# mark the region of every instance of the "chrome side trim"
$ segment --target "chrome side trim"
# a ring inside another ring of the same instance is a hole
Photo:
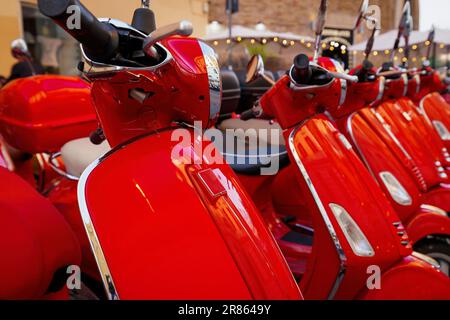
[[[98,267],[106,292],[108,299],[113,300],[120,300],[110,271],[94,226],[87,205],[85,194],[86,184],[89,176],[100,163],[105,156],[103,156],[89,165],[80,178],[77,189],[77,195],[79,207],[85,230],[89,239],[90,245]]]
[[[374,178],[378,185],[379,183],[377,177],[373,171],[359,145],[354,135],[352,124],[353,117],[358,113],[356,112],[355,112],[348,117],[346,125],[347,129],[347,131],[349,134],[357,151],[369,172]]]
[[[345,103],[347,92],[347,85],[348,87],[347,81],[343,79],[339,79],[341,83],[341,93],[339,105],[338,107],[340,107]],[[343,72],[342,67],[336,60],[332,59],[330,59],[338,72]]]
[[[342,282],[345,275],[347,258],[346,257],[336,232],[330,219],[323,203],[318,194],[310,177],[295,148],[294,139],[296,133],[301,128],[304,122],[293,130],[289,137],[289,146],[293,156],[298,166],[300,171],[303,176],[308,187],[316,203],[320,213],[326,225],[330,235],[334,243],[340,262],[340,268],[334,284],[328,296],[328,299],[333,299],[337,292]]]
[[[384,129],[388,134],[389,136],[394,142],[401,150],[403,154],[407,157],[408,160],[412,160],[412,158],[406,150],[398,139],[394,134],[390,128],[390,126],[384,119],[375,109],[371,108],[371,111],[382,125]]]
[[[401,76],[404,82],[404,87],[403,96],[407,96],[408,90],[408,85],[409,83],[407,74],[402,74],[402,76]]]
[[[79,177],[75,176],[70,174],[65,171],[61,170],[54,162],[55,159],[61,156],[61,152],[55,152],[57,153],[52,153],[50,154],[48,163],[49,165],[52,169],[54,171],[59,175],[69,180],[74,181],[79,181]]]
[[[202,51],[206,66],[209,84],[210,112],[210,120],[213,120],[217,118],[219,114],[221,109],[222,95],[222,84],[220,74],[220,68],[216,56],[215,50],[202,41],[198,40],[199,44]]]

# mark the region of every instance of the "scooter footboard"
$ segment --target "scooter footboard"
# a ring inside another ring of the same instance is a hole
[[[277,299],[300,299],[301,294],[277,245],[251,202],[243,191],[230,167],[225,164],[213,164],[215,160],[207,155],[206,147],[213,148],[210,142],[194,146],[193,140],[181,145],[172,133],[181,131],[161,131],[115,149],[100,160],[92,164],[84,173],[79,183],[78,198],[84,222],[109,299]],[[179,156],[180,151],[191,159],[196,159],[194,164]],[[193,137],[193,132],[183,129],[178,130],[184,130]]]
[[[365,300],[450,300],[450,282],[449,278],[427,262],[411,256],[408,256],[402,261],[386,271],[377,279],[369,280],[371,289],[367,289],[359,295],[358,299]]]

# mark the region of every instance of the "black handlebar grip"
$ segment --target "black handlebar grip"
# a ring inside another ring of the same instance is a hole
[[[307,84],[310,82],[312,75],[312,70],[310,66],[310,61],[308,56],[304,54],[299,54],[301,55],[297,55],[294,59],[294,67],[293,67],[291,76],[296,83],[303,84]]]
[[[101,22],[85,7],[81,4],[79,0],[38,0],[38,6],[41,13],[50,18],[72,36],[82,44],[85,51],[90,57],[104,61],[109,59],[114,56],[119,45],[119,41],[118,32],[111,26]]]

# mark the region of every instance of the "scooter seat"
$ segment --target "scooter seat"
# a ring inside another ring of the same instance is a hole
[[[274,168],[276,170],[286,166],[289,162],[288,155],[282,134],[282,130],[278,124],[266,120],[252,119],[245,121],[238,119],[227,119],[219,124],[217,127],[223,136],[219,139],[212,138],[216,146],[221,152],[225,159],[235,172],[250,175],[259,175],[263,173],[262,169]]]
[[[0,233],[0,250],[1,254],[0,271],[0,300],[31,299],[43,299],[67,289],[65,285],[68,274],[67,267],[73,265],[80,265],[81,255],[79,245],[74,234],[60,213],[53,207],[51,203],[36,192],[31,186],[16,175],[0,167],[0,225],[2,229]]]
[[[62,147],[61,152],[61,157],[65,165],[67,173],[71,175],[76,177],[80,177],[86,168],[94,161],[102,156],[106,153],[111,150],[111,148],[106,140],[101,145],[95,145],[91,142],[89,138],[82,138],[80,139],[74,140],[67,143]]]

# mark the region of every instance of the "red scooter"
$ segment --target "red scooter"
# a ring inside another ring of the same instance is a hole
[[[343,104],[348,80],[353,81],[357,79],[342,73],[338,63],[326,58],[321,58],[310,63],[308,57],[299,55],[288,75],[284,76],[260,100],[258,105],[248,112],[243,113],[238,121],[252,117],[275,118],[281,128],[287,144],[285,152],[282,147],[275,152],[264,149],[264,158],[284,164],[278,174],[266,176],[255,174],[253,170],[248,152],[233,155],[228,148],[222,151],[229,158],[247,158],[248,166],[243,168],[239,163],[233,167],[240,172],[239,177],[257,205],[275,236],[301,286],[305,298],[314,299],[334,298],[339,299],[450,299],[450,283],[447,277],[435,268],[436,264],[426,257],[412,252],[408,236],[400,220],[346,138],[336,128],[324,113],[333,111]],[[367,289],[367,269],[376,265],[380,271],[382,287],[375,290]],[[317,57],[325,16],[327,1],[322,1],[318,24],[316,53]],[[250,62],[248,80],[262,73],[262,60],[256,57]],[[238,125],[232,121],[219,125],[222,130]],[[279,160],[286,155],[290,156],[290,164]],[[269,121],[266,128],[274,125]],[[258,164],[260,170],[264,166]]]
[[[348,84],[346,102],[339,108],[330,112],[340,131],[344,133],[368,168],[390,201],[404,225],[416,250],[434,258],[439,262],[444,273],[449,274],[450,248],[448,241],[450,234],[450,220],[441,205],[448,210],[448,204],[445,195],[446,191],[445,187],[431,189],[427,184],[421,169],[405,149],[397,136],[427,134],[432,138],[434,133],[432,129],[427,131],[420,114],[407,98],[403,98],[399,101],[391,101],[381,112],[372,106],[379,106],[384,93],[387,97],[392,98],[395,91],[398,96],[404,95],[404,78],[399,78],[399,72],[391,72],[396,78],[387,80],[389,87],[385,88],[386,81],[384,77],[379,77],[370,62],[366,59],[362,65],[351,71],[351,74],[358,76],[360,82]],[[366,57],[370,54],[375,34],[374,30],[366,48]],[[404,131],[394,134],[391,123],[403,125]],[[423,143],[420,147],[422,153],[427,153],[427,145]],[[409,111],[404,110],[399,114],[400,104],[408,107]],[[402,122],[405,116],[409,119],[407,124]],[[388,111],[391,122],[385,120]],[[416,82],[415,76],[411,81]],[[384,111],[383,116],[379,113]]]
[[[92,94],[96,110],[104,135],[113,149],[92,164],[84,171],[78,184],[78,200],[85,228],[109,298],[136,299],[300,299],[302,296],[279,249],[255,208],[228,165],[214,163],[217,158],[210,155],[215,150],[210,142],[203,141],[192,128],[194,121],[201,122],[205,128],[214,124],[220,108],[221,87],[218,66],[213,50],[199,40],[184,37],[192,33],[192,25],[186,21],[156,30],[153,13],[146,7],[136,10],[132,26],[113,19],[98,20],[77,0],[56,3],[48,0],[38,0],[40,10],[82,43],[85,76],[92,81]],[[67,9],[69,5],[77,5],[81,10],[81,30],[68,30],[66,23],[68,18]],[[191,137],[180,143],[183,134]]]

